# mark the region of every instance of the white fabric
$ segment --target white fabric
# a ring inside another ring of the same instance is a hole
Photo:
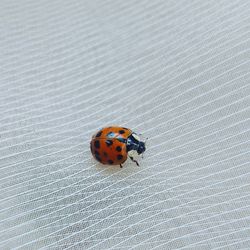
[[[249,139],[250,49],[249,22],[250,1],[202,0],[183,1],[145,0],[110,1],[48,0],[41,1],[21,0],[1,0],[0,5],[0,113],[0,183],[1,187],[0,204],[0,249],[173,249],[250,249],[250,146]],[[108,125],[120,125],[128,127],[148,138],[147,149],[139,167],[128,161],[123,168],[101,166],[94,161],[89,150],[89,142],[92,134],[98,129]]]

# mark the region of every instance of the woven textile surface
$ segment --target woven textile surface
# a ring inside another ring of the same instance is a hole
[[[250,249],[250,111],[250,2],[242,0],[231,1],[223,0],[140,1],[60,0],[33,1],[29,0],[0,0],[0,143],[0,250],[19,249],[83,249],[104,250],[133,249],[138,250],[155,249]],[[146,152],[139,168],[129,160],[122,169],[116,166],[102,166],[93,159],[89,149],[89,142],[93,133],[100,128],[108,125],[119,125],[130,128],[148,138]]]

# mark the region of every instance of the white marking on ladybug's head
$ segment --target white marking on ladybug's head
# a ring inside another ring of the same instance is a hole
[[[137,141],[141,141],[140,137],[136,134],[134,133],[132,133],[132,135]]]

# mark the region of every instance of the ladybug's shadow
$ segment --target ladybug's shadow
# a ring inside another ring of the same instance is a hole
[[[109,165],[104,165],[97,163],[95,166],[98,171],[98,172],[111,173],[109,174],[120,172],[124,169],[124,167],[122,168],[121,169],[119,165],[113,165],[115,166]]]
[[[130,171],[132,168],[131,164],[123,164],[123,165],[122,169],[119,165],[113,165],[115,166],[109,165],[96,164],[95,166],[98,171],[106,176],[110,175],[110,176],[114,174],[116,176],[123,176],[121,177],[127,176]]]

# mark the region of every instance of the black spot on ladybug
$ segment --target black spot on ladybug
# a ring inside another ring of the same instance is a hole
[[[107,135],[107,137],[112,138],[115,136],[114,132],[109,132]]]
[[[117,146],[116,149],[117,152],[121,152],[122,150],[123,149],[119,146]]]
[[[113,141],[111,140],[106,140],[105,142],[108,147],[112,145],[113,143]]]
[[[102,133],[102,131],[99,131],[96,135],[96,137],[100,137]]]
[[[111,160],[108,160],[109,165],[110,164],[111,164],[115,163]]]
[[[121,134],[124,134],[126,132],[123,130],[119,130],[120,135]]]
[[[103,154],[107,159],[108,155],[106,152],[103,152]]]
[[[94,143],[95,148],[100,148],[100,144],[99,140],[96,140]]]
[[[95,155],[100,155],[98,151],[95,150]]]
[[[95,157],[98,161],[102,161],[101,160],[100,156],[96,154]]]
[[[117,159],[119,160],[123,159],[123,155],[119,154],[118,156],[117,154]]]
[[[100,162],[101,162],[101,159],[99,154],[95,154],[95,158]]]

